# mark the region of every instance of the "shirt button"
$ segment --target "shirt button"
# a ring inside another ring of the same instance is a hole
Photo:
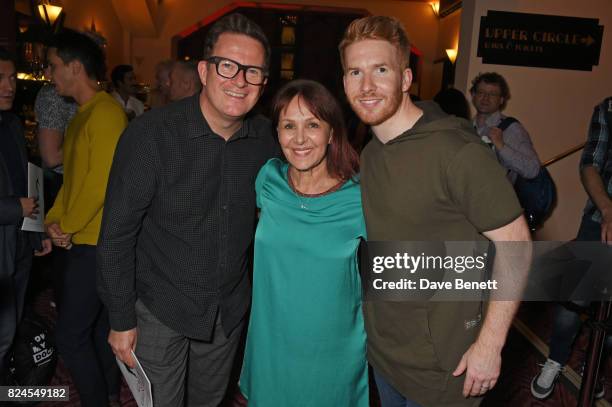
[[[223,205],[222,208],[222,210],[227,210],[227,205]]]

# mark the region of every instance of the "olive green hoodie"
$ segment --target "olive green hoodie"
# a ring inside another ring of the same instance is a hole
[[[416,103],[423,111],[423,115],[413,127],[385,144],[375,137],[363,150],[361,164],[361,184],[368,239],[374,241],[473,241],[487,239],[480,233],[501,227],[515,220],[522,212],[514,191],[492,151],[483,144],[468,121],[446,114],[433,102]],[[424,406],[461,406],[478,404],[478,399],[465,399],[461,393],[464,377],[454,378],[452,374],[464,353],[476,339],[480,328],[482,305],[474,302],[375,302],[365,302],[364,311],[368,342],[368,357],[374,368],[405,396]]]

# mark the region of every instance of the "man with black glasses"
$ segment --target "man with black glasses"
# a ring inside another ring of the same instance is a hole
[[[250,299],[250,288],[247,274],[248,250],[253,238],[255,219],[254,181],[259,168],[277,152],[271,124],[262,117],[246,117],[261,95],[266,82],[270,53],[269,43],[260,27],[242,15],[234,14],[223,18],[212,26],[205,41],[204,59],[197,67],[203,87],[201,93],[145,114],[133,121],[123,135],[116,150],[107,193],[99,247],[98,290],[110,312],[111,330],[109,341],[116,355],[129,366],[134,366],[133,350],[152,383],[154,403],[160,406],[201,406],[217,406],[224,396]]]

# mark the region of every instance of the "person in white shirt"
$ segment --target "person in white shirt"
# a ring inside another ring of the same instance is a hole
[[[144,104],[134,96],[136,89],[136,80],[133,68],[131,65],[118,65],[113,70],[111,74],[111,79],[115,90],[112,93],[113,97],[120,103],[130,120],[144,113]]]

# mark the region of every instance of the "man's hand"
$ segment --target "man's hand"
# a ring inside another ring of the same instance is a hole
[[[52,244],[50,239],[45,239],[41,241],[42,245],[42,250],[40,251],[35,251],[34,254],[36,256],[42,256],[46,255],[52,251]]]
[[[61,228],[59,224],[55,223],[45,225],[46,232],[48,236],[52,239],[54,245],[68,249],[72,246],[71,241],[72,234],[64,233]]]
[[[59,244],[67,250],[69,250],[71,249],[73,245],[71,239],[72,241],[72,238],[73,234],[69,233],[67,233],[63,236],[65,236],[63,239],[59,240]]]
[[[132,356],[131,351],[135,350],[137,339],[137,327],[126,331],[115,331],[111,329],[109,334],[108,341],[115,355],[123,362],[131,368],[135,368],[135,361]]]
[[[503,131],[500,129],[496,127],[491,127],[488,132],[488,136],[494,145],[497,150],[501,150],[504,146],[505,145],[503,141]]]
[[[612,245],[612,207],[610,207],[601,211],[602,215],[601,230],[601,241],[605,244]]]
[[[50,238],[55,239],[61,238],[64,234],[59,225],[60,224],[54,223],[49,224],[45,225],[45,230],[47,234]]]
[[[481,396],[494,387],[500,374],[501,364],[501,349],[493,348],[476,341],[464,354],[453,374],[456,377],[466,372],[466,377],[464,382],[463,397],[474,396]]]
[[[37,199],[33,197],[21,197],[20,201],[22,209],[22,215],[24,218],[27,217],[35,219],[37,214],[39,213]]]

